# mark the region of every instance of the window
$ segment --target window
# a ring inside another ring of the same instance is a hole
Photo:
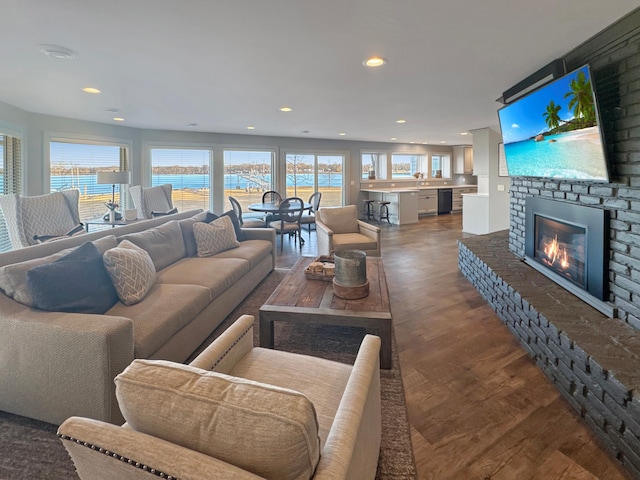
[[[428,166],[426,163],[426,159],[425,155],[415,154],[392,154],[392,178],[395,179],[410,178],[417,173],[423,173],[426,177],[428,170]]]
[[[1,177],[0,188],[0,194],[21,193],[21,170],[22,166],[21,141],[19,138],[0,133],[0,154],[2,161],[0,173]],[[0,210],[0,252],[11,250],[11,243],[1,209]]]
[[[224,176],[225,210],[229,208],[228,197],[231,196],[238,200],[242,208],[243,218],[251,215],[248,211],[248,205],[260,202],[265,191],[274,190],[272,170],[276,151],[261,151],[224,149]]]
[[[150,152],[152,177],[152,186],[167,184],[172,184],[172,200],[174,205],[180,211],[199,209],[210,210],[210,187],[211,183],[210,172],[212,153],[210,149],[187,148],[152,148]]]
[[[386,153],[376,152],[363,152],[361,155],[361,179],[382,179],[386,178],[386,165],[387,157]]]
[[[111,201],[113,192],[113,185],[97,184],[96,175],[98,171],[128,171],[126,147],[118,145],[87,142],[55,140],[50,142],[50,192],[75,188],[80,190],[79,211],[80,219],[94,218],[108,212],[105,203]],[[116,186],[115,201],[118,205],[123,205],[120,189]]]
[[[343,206],[343,168],[345,160],[345,155],[288,153],[286,157],[286,196],[296,196],[301,198],[306,202],[315,191],[322,192],[321,206]]]
[[[431,156],[431,178],[451,178],[451,156],[447,154],[435,154]]]

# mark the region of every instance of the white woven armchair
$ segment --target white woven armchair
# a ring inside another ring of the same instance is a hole
[[[316,223],[318,250],[318,255],[328,255],[332,252],[339,250],[356,249],[364,251],[369,256],[381,257],[380,228],[357,219],[358,212],[356,205],[349,205],[344,207],[323,207],[318,210],[316,216]]]
[[[172,184],[164,184],[153,187],[146,188],[139,185],[130,187],[129,190],[133,203],[137,211],[137,219],[150,219],[159,214],[176,213],[171,211],[174,209],[172,198]]]
[[[24,196],[17,194],[0,195],[0,208],[13,249],[23,248],[39,243],[37,238],[46,236],[50,237],[67,235],[78,228],[80,224],[79,213],[79,189],[70,189],[37,196]]]

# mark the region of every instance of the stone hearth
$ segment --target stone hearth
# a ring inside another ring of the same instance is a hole
[[[525,263],[509,249],[509,232],[504,231],[459,240],[459,268],[490,305],[564,397],[590,426],[598,437],[636,478],[640,477],[640,331],[620,320],[607,317]]]

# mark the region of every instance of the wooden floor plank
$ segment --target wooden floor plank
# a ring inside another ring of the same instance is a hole
[[[511,333],[457,269],[457,239],[468,235],[461,232],[461,214],[422,217],[418,224],[386,227],[382,231],[382,252],[394,321],[394,330],[401,366],[417,469],[421,480],[627,480],[631,478],[595,438],[589,428],[530,359]],[[278,266],[291,267],[300,255],[316,255],[317,245],[314,233],[301,250],[285,245],[285,252],[278,257]]]

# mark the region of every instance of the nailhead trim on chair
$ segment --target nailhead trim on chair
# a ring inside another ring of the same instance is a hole
[[[210,368],[210,370],[213,370],[226,356],[241,339],[245,337],[247,333],[252,330],[253,326],[249,326],[239,337],[228,349],[224,352]]]
[[[148,466],[140,463],[133,460],[109,451],[97,446],[62,434],[58,434],[58,437],[64,440],[72,441],[80,445],[90,448],[108,456],[115,458],[125,463],[153,474],[161,478],[169,480],[181,480],[178,478],[159,471],[154,468]]]

